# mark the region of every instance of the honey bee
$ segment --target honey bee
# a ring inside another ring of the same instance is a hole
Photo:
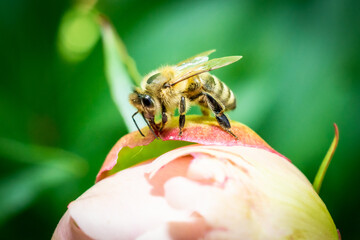
[[[133,114],[132,118],[141,135],[144,136],[138,127],[134,118],[137,113],[140,113],[149,127],[153,134],[161,132],[168,120],[173,116],[177,107],[179,111],[179,136],[182,135],[185,122],[185,114],[191,105],[199,105],[203,114],[207,117],[212,111],[221,128],[233,136],[237,139],[237,137],[231,130],[231,126],[227,117],[223,112],[235,109],[236,105],[236,100],[234,94],[229,87],[209,72],[216,69],[226,66],[239,60],[243,56],[232,56],[217,58],[210,60],[208,56],[216,50],[211,50],[199,54],[192,57],[175,65],[162,67],[150,73],[144,77],[141,84],[141,88],[137,88],[129,95],[129,101],[138,111]],[[161,116],[161,123],[155,123],[155,116]]]

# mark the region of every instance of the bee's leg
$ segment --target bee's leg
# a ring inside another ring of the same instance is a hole
[[[201,111],[204,116],[210,116],[210,112],[208,108],[204,107],[201,107]]]
[[[160,129],[159,131],[160,133],[168,120],[168,117],[166,108],[162,103],[162,124]]]
[[[186,97],[182,96],[180,101],[179,110],[179,115],[180,113],[179,120],[179,136],[183,135],[182,134],[182,130],[185,124],[185,120],[186,104],[185,98]]]
[[[204,93],[205,98],[206,97],[209,108],[214,112],[216,119],[221,127],[227,132],[233,136],[237,139],[239,138],[231,131],[231,127],[230,123],[228,119],[224,113],[224,109],[225,110],[221,103],[220,103],[216,100],[209,94],[208,93]]]

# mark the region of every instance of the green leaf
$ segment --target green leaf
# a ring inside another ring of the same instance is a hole
[[[313,186],[317,193],[319,193],[323,180],[331,160],[334,154],[338,144],[339,138],[339,133],[338,128],[336,124],[334,124],[335,131],[335,135],[333,140],[327,153],[321,164],[314,180]]]
[[[100,21],[103,41],[105,60],[105,68],[109,85],[113,99],[117,106],[124,120],[128,130],[132,131],[136,130],[131,118],[131,117],[135,110],[129,103],[128,98],[129,94],[133,91],[134,84],[139,85],[141,80],[141,77],[137,70],[135,63],[131,57],[127,53],[125,46],[118,35],[116,33],[113,27],[105,17],[100,17]]]
[[[125,147],[121,149],[118,155],[118,160],[116,165],[110,170],[108,175],[111,175],[124,169],[128,168],[137,164],[160,156],[165,153],[177,148],[189,145],[194,144],[194,143],[182,141],[165,141],[157,139],[145,146],[138,146],[133,148]]]

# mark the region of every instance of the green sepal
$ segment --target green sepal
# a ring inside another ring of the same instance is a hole
[[[316,192],[319,193],[323,180],[329,165],[337,147],[339,139],[339,133],[337,125],[334,122],[335,134],[334,138],[333,140],[328,151],[319,168],[313,183],[313,186]]]

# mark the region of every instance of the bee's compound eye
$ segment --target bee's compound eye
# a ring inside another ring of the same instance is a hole
[[[142,99],[142,103],[144,107],[150,108],[154,106],[154,102],[152,98],[148,95],[145,95]]]

